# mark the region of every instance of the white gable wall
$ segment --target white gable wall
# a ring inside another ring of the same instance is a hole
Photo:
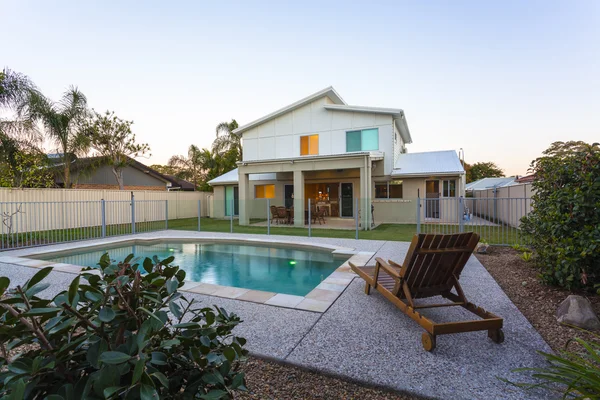
[[[379,151],[385,153],[385,168],[386,174],[392,172],[394,161],[394,133],[393,120],[391,115],[327,110],[322,106],[334,103],[327,97],[323,97],[308,104],[251,129],[243,133],[243,160],[248,161],[300,157],[300,136],[319,134],[319,155],[346,154],[346,132],[350,130],[373,128],[379,128]]]

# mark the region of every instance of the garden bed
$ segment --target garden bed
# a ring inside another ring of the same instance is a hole
[[[335,378],[289,366],[251,357],[242,367],[246,374],[248,392],[237,394],[236,399],[348,399],[381,400],[417,400],[417,397],[388,392],[383,390],[366,387],[340,379]]]
[[[533,262],[526,262],[520,258],[521,253],[511,248],[505,247],[489,247],[489,254],[475,254],[478,259],[498,283],[506,294],[525,316],[544,339],[554,350],[559,350],[564,348],[568,341],[574,337],[579,337],[583,339],[596,342],[600,339],[592,334],[575,329],[558,323],[555,316],[556,311],[560,303],[570,294],[578,294],[587,297],[590,301],[596,313],[600,314],[600,296],[589,293],[576,293],[543,284],[538,278]]]

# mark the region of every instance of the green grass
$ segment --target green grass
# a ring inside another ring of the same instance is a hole
[[[417,224],[381,224],[376,229],[368,231],[359,231],[359,239],[372,240],[399,241],[410,241],[417,230]],[[491,244],[513,244],[521,241],[520,232],[517,228],[478,226],[465,226],[465,231],[473,231],[479,233],[483,241]],[[311,229],[311,237],[342,238],[354,239],[356,234],[355,230],[327,229]],[[202,218],[201,223],[201,231],[214,232],[230,232],[230,220]],[[303,228],[271,226],[270,233],[274,235],[299,236],[308,236],[308,228]],[[458,225],[431,225],[422,225],[421,231],[425,233],[458,233]],[[182,230],[197,230],[197,218],[169,221],[169,229]],[[263,226],[240,226],[237,220],[233,220],[233,233],[267,234],[267,228]],[[254,220],[250,223],[258,222]]]
[[[5,235],[0,235],[0,248],[4,249],[47,244],[95,238],[101,238],[101,229],[98,225],[93,227],[77,228],[14,234],[9,237]],[[417,230],[416,224],[381,224],[376,229],[368,231],[359,231],[359,239],[393,241],[410,241]],[[489,226],[465,226],[465,231],[474,231],[480,234],[481,240],[491,244],[525,244],[520,232],[517,228]],[[316,228],[311,230],[312,237],[355,239],[356,230],[328,229]],[[202,218],[201,223],[201,232],[230,232],[230,220]],[[169,229],[180,230],[197,231],[198,227],[197,217],[184,219],[170,220],[168,224]],[[270,233],[274,235],[295,236],[308,236],[308,229],[291,227],[271,226]],[[429,224],[421,226],[421,233],[458,233],[458,225],[438,225]],[[256,234],[267,234],[267,226],[240,226],[237,220],[233,220],[233,233]],[[161,230],[165,228],[164,221],[136,223],[136,229],[137,233]],[[107,236],[123,235],[131,233],[131,224],[108,225],[106,230]],[[252,220],[252,224],[262,220]]]

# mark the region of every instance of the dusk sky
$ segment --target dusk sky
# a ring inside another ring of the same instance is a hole
[[[166,163],[171,154],[186,154],[189,144],[210,147],[217,123],[234,118],[242,125],[326,87],[333,86],[348,104],[401,108],[405,112],[414,143],[407,148],[409,152],[464,148],[466,162],[494,161],[509,175],[526,173],[529,163],[554,141],[580,140],[600,142],[600,1],[453,1],[427,2],[401,1],[352,3],[348,1],[256,2],[164,2],[12,1],[0,0],[0,66],[27,74],[47,96],[57,100],[69,85],[77,85],[87,96],[90,107],[99,111],[112,110],[123,119],[133,120],[136,137],[150,145],[153,157],[143,163]]]

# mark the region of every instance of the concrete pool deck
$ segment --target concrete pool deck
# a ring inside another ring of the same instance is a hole
[[[420,337],[423,331],[419,326],[376,292],[370,296],[364,294],[364,282],[356,276],[326,311],[321,313],[280,307],[196,293],[187,293],[208,307],[215,304],[237,314],[245,321],[236,328],[236,334],[248,338],[247,348],[254,354],[372,385],[376,385],[425,397],[462,399],[497,398],[508,399],[547,398],[543,393],[526,392],[500,381],[498,376],[521,381],[523,377],[510,372],[513,368],[542,366],[545,362],[535,351],[551,351],[548,346],[475,257],[471,257],[461,277],[461,284],[470,301],[504,318],[505,343],[498,345],[487,339],[487,331],[439,336],[436,351],[429,353],[423,350]],[[363,264],[373,264],[374,256],[402,261],[409,243],[343,239],[231,234],[202,232],[164,231],[136,235],[135,238],[198,239],[202,238],[255,239],[266,242],[271,240],[349,248],[359,252],[370,252],[374,255]],[[47,246],[41,248],[16,250],[0,253],[0,276],[9,276],[12,285],[22,284],[36,272],[36,268],[14,265],[8,257],[26,257],[32,253],[71,249],[76,245],[102,243],[116,238]],[[47,290],[49,296],[64,290],[73,278],[73,272],[55,271],[46,278],[54,284]],[[464,319],[465,313],[457,308],[427,310],[426,315],[442,320]]]

